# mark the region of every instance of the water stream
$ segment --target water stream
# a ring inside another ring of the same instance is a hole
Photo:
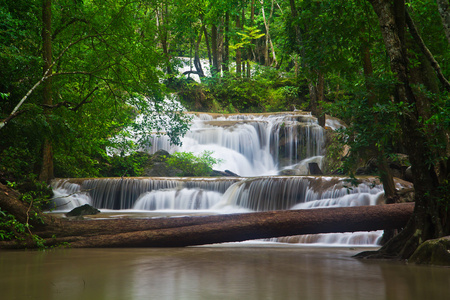
[[[241,247],[197,247],[162,249],[60,249],[45,251],[2,251],[0,258],[0,287],[2,299],[13,300],[31,299],[36,300],[139,300],[143,299],[186,300],[242,300],[302,299],[313,300],[351,300],[355,299],[374,300],[390,299],[401,300],[438,300],[447,299],[450,292],[450,268],[409,265],[400,262],[384,261],[361,261],[350,257],[359,251],[346,248],[327,248],[246,244]]]
[[[383,188],[374,178],[363,178],[358,186],[351,186],[346,178],[308,175],[308,164],[315,161],[321,168],[324,152],[325,134],[324,130],[311,115],[303,112],[291,113],[227,115],[205,114],[193,114],[193,124],[180,147],[171,146],[167,137],[152,136],[152,145],[142,150],[153,153],[161,149],[171,152],[180,151],[188,151],[198,154],[205,150],[213,151],[213,156],[224,161],[214,169],[232,171],[242,177],[199,178],[108,178],[86,179],[60,179],[53,182],[56,212],[67,211],[77,206],[88,203],[111,215],[115,213],[144,216],[148,217],[251,212],[274,210],[279,210],[370,205],[377,205],[383,201]],[[350,233],[301,236],[272,240],[285,243],[350,245],[367,246],[377,246],[382,231],[366,233]],[[281,176],[287,170],[297,176]],[[338,126],[330,121],[327,126],[331,127]]]

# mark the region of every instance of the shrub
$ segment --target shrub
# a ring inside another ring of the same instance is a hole
[[[209,176],[212,171],[212,166],[223,161],[212,157],[212,151],[204,151],[201,155],[197,156],[190,152],[177,152],[171,155],[166,161],[169,166],[176,169],[181,170],[180,176]]]

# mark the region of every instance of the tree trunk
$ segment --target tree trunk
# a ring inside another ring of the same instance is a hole
[[[70,243],[72,247],[178,247],[276,237],[307,234],[361,231],[401,228],[406,224],[413,211],[414,203],[401,204],[319,209],[272,211],[266,212],[194,217],[147,219],[114,219],[71,221],[65,220],[55,220],[45,215],[48,225],[37,228],[34,233],[44,238],[45,244],[49,246],[64,242]],[[21,205],[16,193],[0,184],[0,206],[9,211],[12,203],[19,205],[10,212],[20,216],[27,209],[26,205]],[[33,241],[26,241],[20,244],[14,241],[0,242],[0,249],[14,248],[33,247]],[[6,208],[5,203],[10,203]]]
[[[412,168],[415,191],[415,200],[416,204],[413,216],[405,229],[381,248],[379,254],[395,255],[405,259],[410,257],[422,241],[448,234],[448,225],[442,222],[449,219],[448,213],[438,203],[439,198],[438,189],[439,183],[433,166],[428,158],[429,149],[427,148],[430,144],[419,120],[420,116],[415,105],[416,100],[409,82],[407,65],[406,48],[404,37],[404,19],[405,13],[403,0],[396,0],[394,6],[390,0],[369,0],[377,14],[387,52],[390,59],[391,69],[398,81],[395,92],[395,102],[400,103],[407,103],[413,106],[409,110],[405,110],[400,117],[400,124],[405,145],[408,153]]]
[[[385,195],[386,200],[388,204],[395,202],[395,186],[392,174],[389,168],[386,158],[384,154],[384,147],[378,149],[374,143],[370,147],[372,152],[377,158],[377,165],[382,184],[384,189]],[[373,84],[371,83],[371,79],[373,76],[373,68],[371,60],[370,49],[367,41],[363,39],[362,44],[362,56],[364,75],[365,79],[365,83],[368,95],[368,103],[369,107],[373,107],[377,102],[375,97]],[[392,233],[387,234],[392,238]],[[378,122],[376,117],[374,122]]]
[[[316,117],[320,126],[325,127],[325,114],[323,114],[320,106],[320,102],[324,100],[324,77],[321,71],[317,72],[317,84],[312,79],[308,78],[308,86],[310,93],[310,107],[312,115]]]
[[[201,78],[205,76],[203,71],[199,54],[199,49],[202,38],[203,33],[201,29],[200,28],[198,35],[198,37],[195,44],[194,64],[198,75]]]
[[[208,33],[205,25],[203,21],[203,17],[201,16],[200,16],[202,23],[202,29],[205,37],[205,41],[207,49],[208,55],[209,64],[211,67],[212,63],[212,59],[210,46],[209,42]]]
[[[44,62],[43,71],[43,75],[51,76],[52,72],[51,68],[52,66],[52,33],[51,29],[52,23],[52,16],[51,11],[52,5],[51,0],[43,0],[42,13],[43,27],[42,31],[43,49],[43,58]],[[39,176],[39,180],[47,182],[54,178],[53,169],[53,157],[51,141],[46,137],[42,147],[42,164]],[[43,83],[43,104],[46,106],[51,106],[53,102],[52,97],[52,80],[50,76]],[[47,108],[45,113],[48,120],[50,112]]]
[[[238,48],[236,50],[236,75],[237,77],[241,77],[241,65],[242,61],[241,56],[241,50],[242,49]],[[237,30],[242,29],[241,26],[240,17],[238,16],[236,16],[236,28],[239,29]]]
[[[444,30],[447,38],[448,43],[450,44],[450,5],[449,0],[436,0],[438,8],[439,14],[440,14],[443,25]]]
[[[229,37],[230,35],[229,30],[230,16],[228,10],[225,15],[225,29],[224,36],[225,34],[224,41],[223,61],[223,66],[222,68],[223,70],[228,72],[229,70]]]
[[[214,76],[221,71],[220,70],[218,55],[218,31],[217,26],[213,24],[211,30],[211,42],[212,56],[213,64],[211,70],[212,75]]]

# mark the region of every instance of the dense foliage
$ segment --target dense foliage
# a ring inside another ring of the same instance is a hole
[[[190,152],[176,152],[167,158],[166,162],[168,166],[175,169],[180,170],[179,176],[209,176],[213,171],[212,167],[222,161],[213,157],[211,151],[205,151],[197,156]]]

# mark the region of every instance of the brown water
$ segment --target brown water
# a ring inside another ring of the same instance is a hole
[[[242,245],[238,247],[209,247],[158,249],[60,249],[41,252],[28,251],[24,252],[0,251],[0,300],[21,299],[107,300],[120,299],[289,299],[365,299],[408,299],[450,299],[450,268],[419,266],[394,262],[360,261],[350,257],[361,250],[301,247],[269,247]]]

